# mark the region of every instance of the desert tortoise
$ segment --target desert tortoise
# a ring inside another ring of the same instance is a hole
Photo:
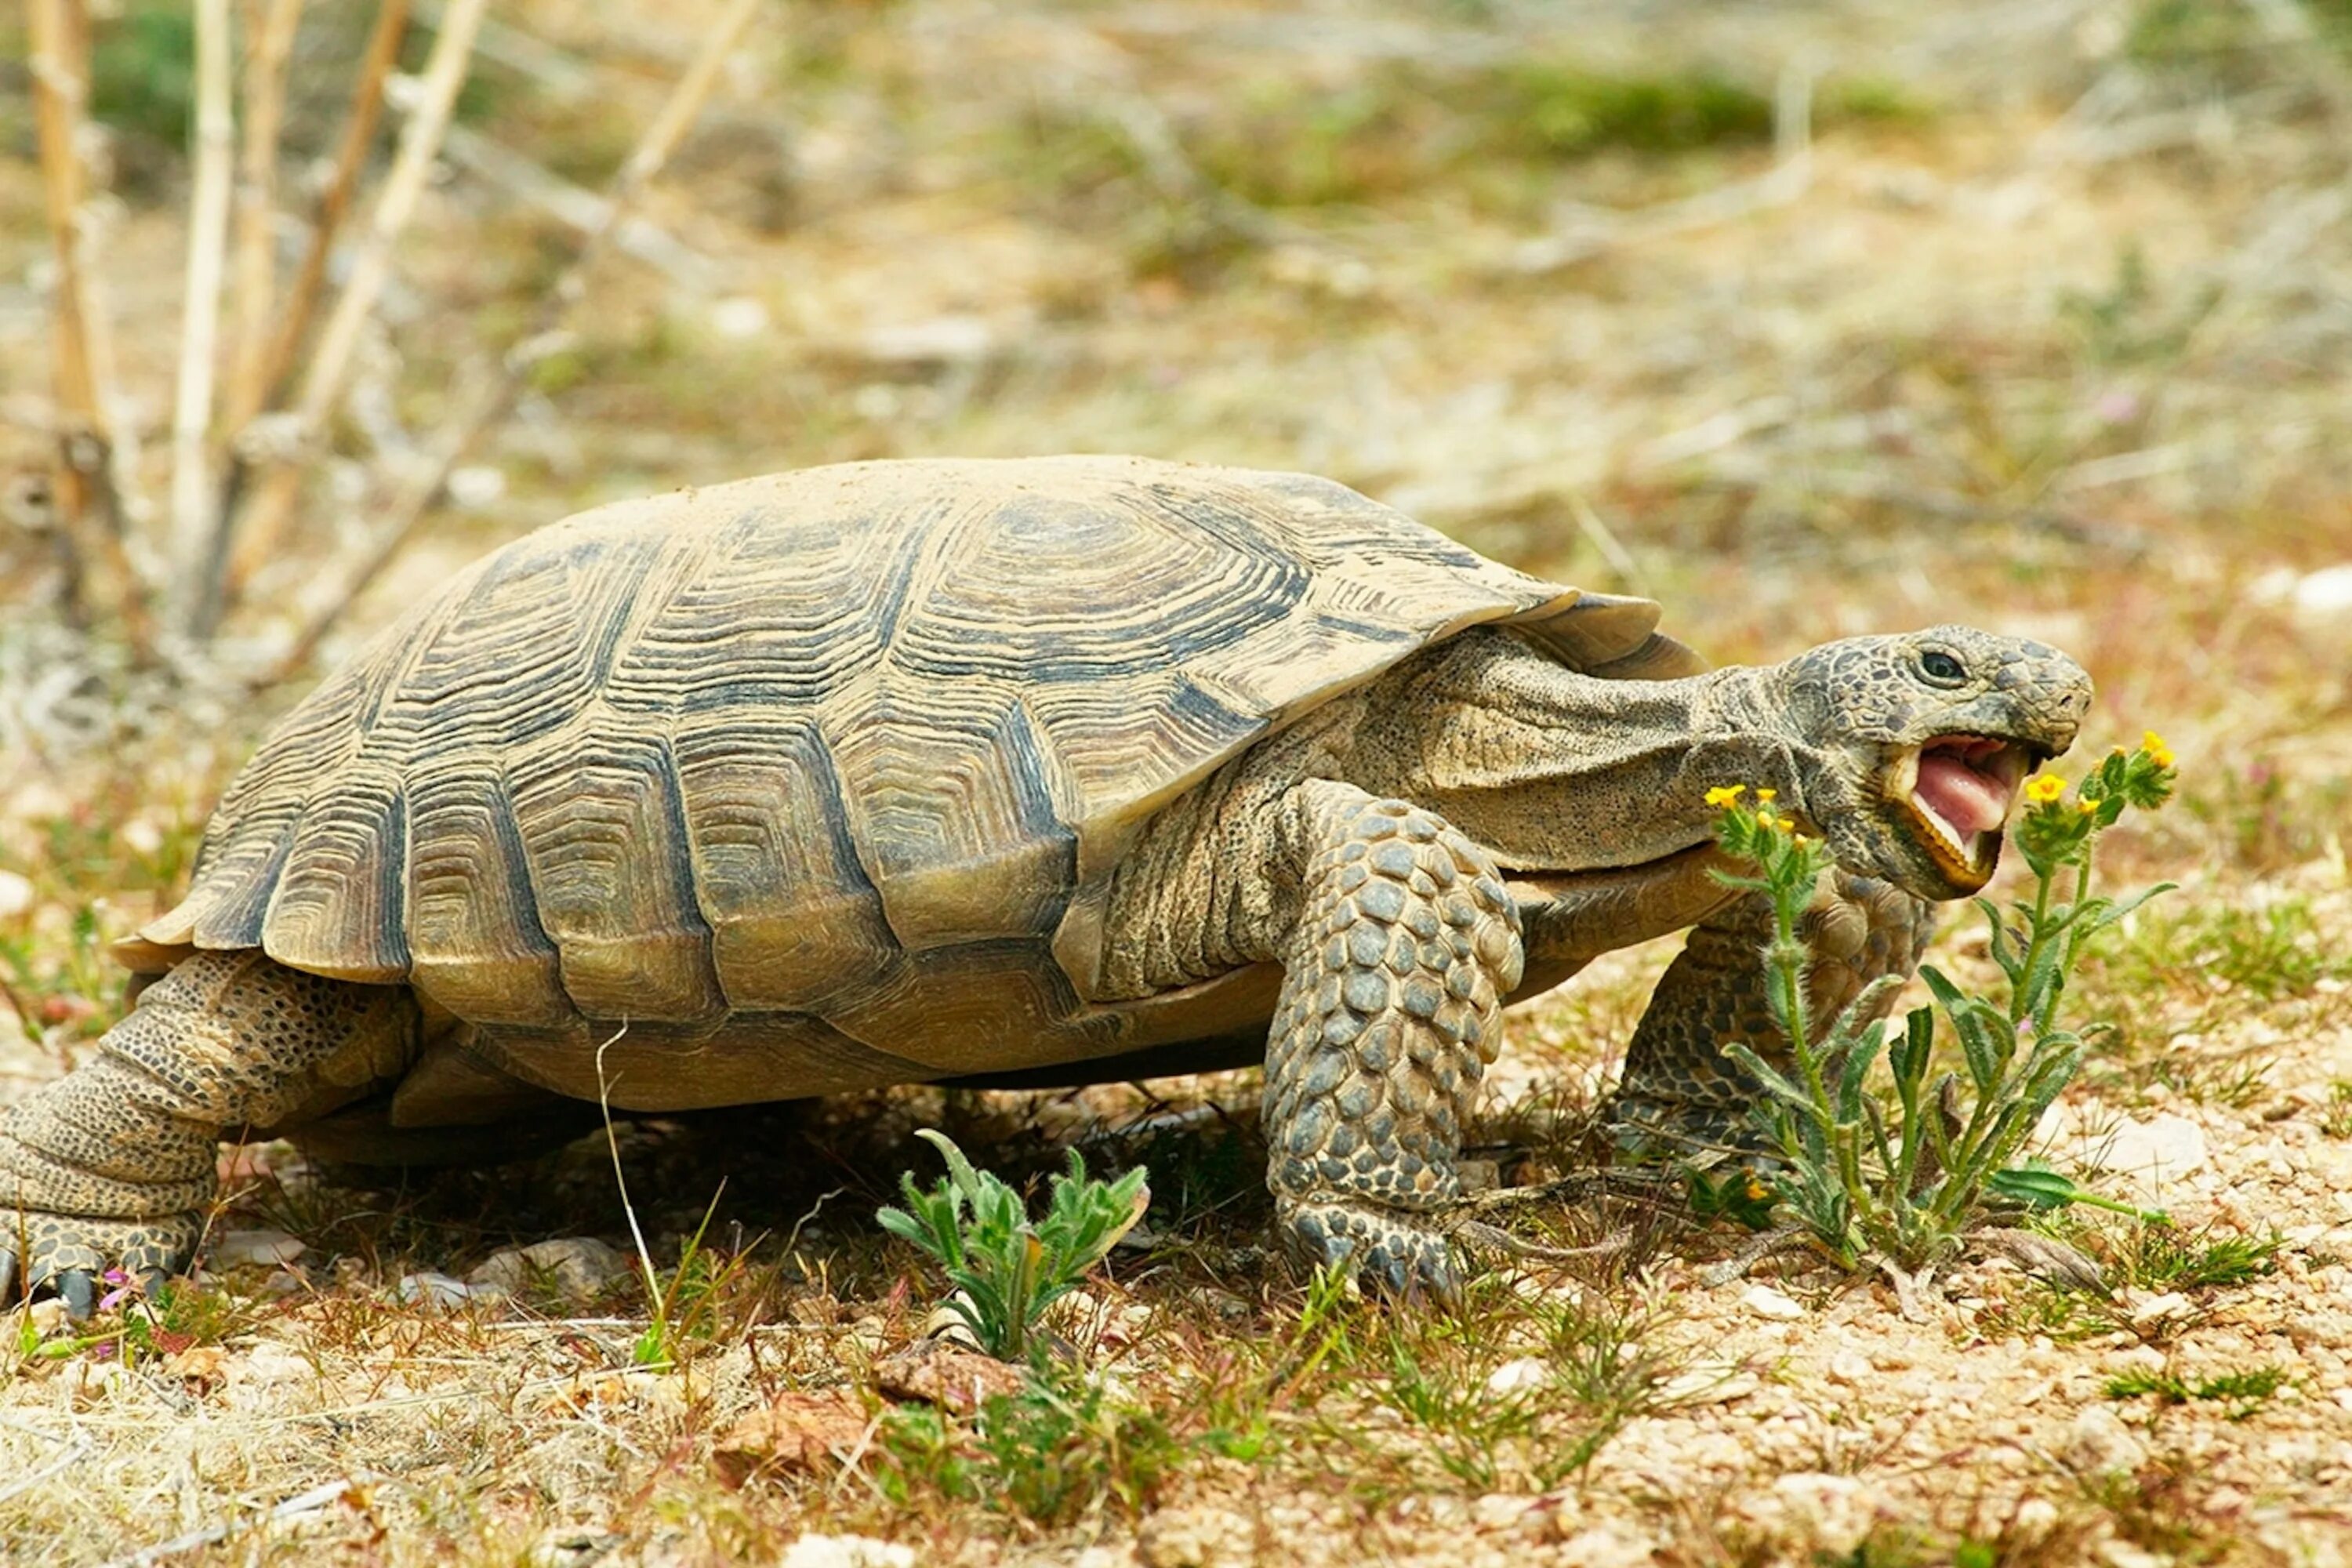
[[[186,898],[119,949],[152,984],[79,1069],[0,1113],[0,1268],[85,1302],[90,1270],[183,1266],[215,1185],[215,1141],[230,1129],[486,1127],[554,1095],[656,1112],[1008,1073],[1073,1083],[1264,1062],[1271,1184],[1286,1240],[1399,1289],[1448,1284],[1449,1249],[1427,1215],[1454,1196],[1461,1121],[1498,1041],[1497,1011],[1612,949],[1697,924],[1629,1048],[1627,1095],[1659,1117],[1737,1107],[1746,1092],[1717,1050],[1734,1037],[1773,1049],[1757,984],[1757,910],[1714,881],[1709,786],[1764,784],[1832,846],[1845,874],[1816,912],[1825,994],[1914,964],[1932,901],[1973,892],[1990,874],[2014,789],[2032,761],[2068,746],[2091,693],[2083,669],[2051,647],[1956,626],[1827,644],[1780,667],[1715,669],[1655,630],[1654,604],[1572,591],[1505,568],[1328,479],[1120,458],[849,464],[596,509],[507,544],[417,605],[279,723],[218,804]]]

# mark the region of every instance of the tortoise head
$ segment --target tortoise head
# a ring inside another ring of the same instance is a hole
[[[1985,886],[1998,863],[2004,826],[2025,775],[2071,745],[2094,693],[2091,679],[2075,660],[2042,643],[1945,624],[1908,634],[1845,639],[1815,647],[1788,664],[1790,710],[1803,745],[1830,774],[1805,794],[1826,843],[1843,865],[1936,900],[1963,897]]]

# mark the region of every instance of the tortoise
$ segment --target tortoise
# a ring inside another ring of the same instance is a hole
[[[1261,1063],[1276,1224],[1292,1249],[1396,1291],[1450,1289],[1457,1268],[1436,1215],[1457,1196],[1460,1135],[1507,1002],[1551,987],[1601,952],[1693,927],[1630,1041],[1620,1112],[1656,1126],[1721,1127],[1751,1098],[1725,1043],[1780,1052],[1759,993],[1761,909],[1716,879],[1709,786],[1762,785],[1834,851],[1840,871],[1808,919],[1827,1005],[1916,963],[1936,902],[1973,893],[1990,875],[2020,780],[2072,742],[2092,691],[2083,668],[2051,647],[1956,626],[1827,643],[1779,666],[1706,668],[1644,599],[1579,592],[1507,568],[1329,479],[1120,458],[845,464],[597,508],[507,543],[425,598],[292,710],[229,785],[209,823],[186,897],[115,949],[147,986],[84,1065],[0,1112],[0,1286],[49,1284],[79,1309],[104,1268],[153,1274],[188,1263],[226,1133],[505,1152],[501,1124],[567,1098],[659,1113],[925,1081],[1094,1082]]]

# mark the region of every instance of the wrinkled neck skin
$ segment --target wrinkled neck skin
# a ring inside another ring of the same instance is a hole
[[[1774,789],[1784,812],[1812,824],[1843,820],[1860,802],[1833,753],[1801,740],[1809,730],[1808,700],[1785,666],[1732,667],[1672,681],[1603,680],[1572,672],[1505,632],[1471,632],[1404,666],[1365,695],[1364,716],[1343,763],[1347,777],[1375,794],[1402,795],[1438,811],[1515,870],[1567,871],[1644,865],[1710,839],[1718,813],[1705,798],[1708,789],[1734,784]]]

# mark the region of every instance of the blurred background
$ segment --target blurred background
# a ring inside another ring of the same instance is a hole
[[[2104,689],[2095,742],[2162,728],[2189,763],[2193,848],[2257,872],[2334,857],[2347,751],[2342,672],[2352,555],[2352,5],[2344,0],[1441,0],[1246,5],[1220,0],[27,0],[0,20],[0,859],[19,880],[76,864],[116,891],[171,883],[227,770],[323,667],[483,548],[596,501],[842,458],[1108,450],[1328,473],[1529,571],[1666,601],[1670,626],[1717,660],[1780,657],[1823,637],[1954,619],[2045,636],[2085,659]]]

